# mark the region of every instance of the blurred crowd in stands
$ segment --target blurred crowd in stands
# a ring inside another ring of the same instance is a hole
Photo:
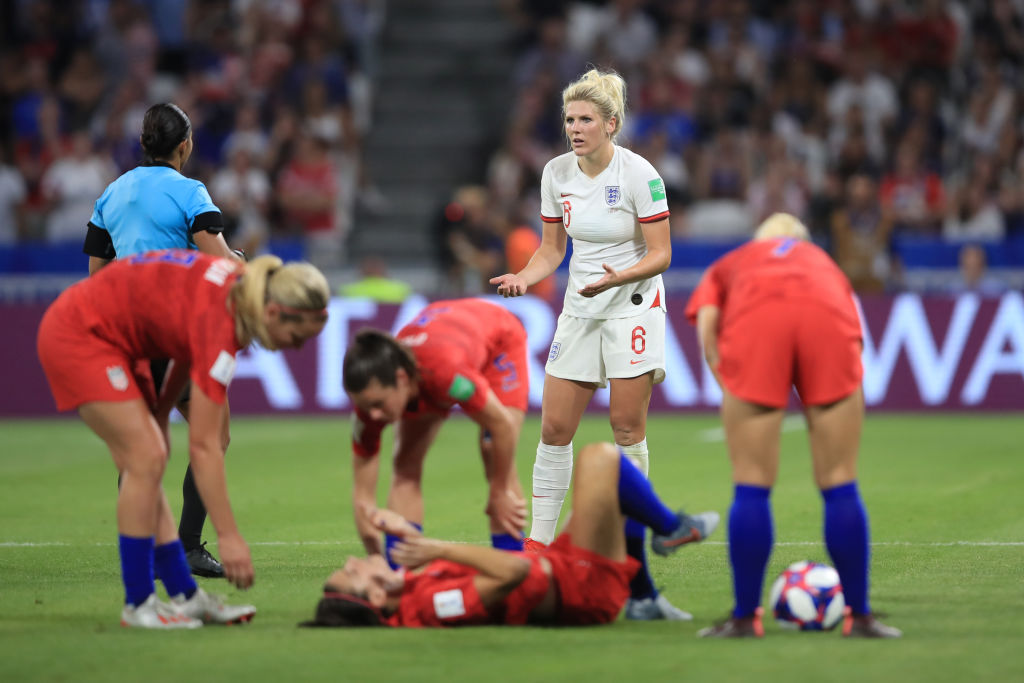
[[[1020,94],[1024,65],[1024,0],[479,0],[498,3],[516,32],[508,120],[477,186],[459,187],[436,220],[439,268],[461,283],[467,270],[485,278],[520,267],[539,243],[539,178],[545,162],[567,150],[560,118],[560,90],[590,64],[617,69],[627,79],[629,111],[621,141],[652,161],[666,182],[678,250],[693,240],[742,240],[765,216],[780,210],[799,215],[863,293],[899,289],[903,283],[894,241],[920,238],[951,241],[969,247],[961,260],[971,264],[1024,232],[1024,109]],[[338,264],[358,201],[371,212],[383,202],[365,170],[361,141],[370,126],[385,0],[16,0],[0,6],[0,246],[27,239],[80,242],[94,201],[112,179],[138,164],[142,113],[152,102],[175,101],[192,117],[196,151],[185,172],[204,181],[228,220],[231,245],[256,251],[270,234],[303,236],[309,256],[325,265]]]
[[[503,215],[536,216],[539,208],[539,176],[547,160],[567,150],[559,118],[561,88],[590,64],[613,67],[628,80],[629,108],[622,141],[656,165],[667,185],[677,250],[693,239],[744,239],[767,215],[780,210],[801,216],[861,291],[876,292],[901,287],[901,267],[891,248],[895,240],[936,239],[965,244],[970,263],[1008,238],[1024,234],[1024,125],[1020,94],[1024,64],[1024,2],[1017,0],[980,2],[936,0],[612,0],[603,1],[509,0],[504,5],[519,31],[519,57],[513,78],[516,94],[502,144],[492,155],[486,178],[491,202],[505,208]]]
[[[139,135],[144,111],[154,102],[173,101],[191,116],[195,149],[185,173],[204,181],[227,221],[226,237],[231,245],[255,252],[267,238],[271,225],[276,233],[301,235],[314,245],[308,252],[336,260],[351,224],[357,188],[364,186],[363,197],[374,197],[361,163],[361,138],[369,127],[377,42],[383,21],[383,0],[18,0],[0,4],[0,131],[0,245],[22,240],[81,243],[94,202],[111,180],[140,163]]]

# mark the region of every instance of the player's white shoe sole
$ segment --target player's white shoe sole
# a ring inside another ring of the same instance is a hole
[[[662,594],[658,594],[655,598],[635,599],[631,598],[627,601],[625,611],[625,618],[629,620],[655,620],[688,621],[693,620],[693,615],[672,605]]]
[[[125,627],[131,627],[155,629],[193,629],[202,627],[203,621],[185,615],[174,606],[158,600],[154,592],[139,606],[125,605],[122,611],[121,620],[121,625]]]
[[[191,598],[187,599],[182,595],[172,597],[171,601],[174,608],[187,617],[209,624],[223,624],[227,625],[245,623],[250,622],[256,612],[256,608],[251,605],[226,605],[219,596],[212,595],[199,588]]]

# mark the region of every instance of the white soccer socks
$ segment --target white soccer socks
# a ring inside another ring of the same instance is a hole
[[[620,450],[639,468],[646,478],[649,478],[649,457],[646,438],[635,444],[627,446],[623,445],[617,445]]]
[[[564,446],[554,446],[539,442],[533,473],[533,502],[532,523],[530,538],[541,543],[550,544],[554,538],[561,509],[571,482],[573,458],[573,447],[571,442]]]

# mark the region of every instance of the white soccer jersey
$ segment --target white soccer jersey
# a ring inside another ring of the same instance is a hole
[[[618,271],[633,266],[646,255],[647,249],[640,223],[651,223],[667,218],[669,214],[663,180],[648,161],[629,150],[615,145],[613,159],[596,178],[588,178],[579,168],[575,153],[569,152],[551,160],[544,168],[541,185],[541,217],[544,222],[553,223],[561,222],[572,241],[573,250],[569,270],[569,281],[563,304],[563,312],[576,317],[603,319],[632,317],[655,305],[665,308],[665,297],[661,275],[607,290],[592,298],[584,298],[578,292],[584,285],[597,281],[604,275],[603,262]]]

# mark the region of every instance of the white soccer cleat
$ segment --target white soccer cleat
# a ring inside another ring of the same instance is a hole
[[[126,604],[122,610],[121,625],[125,627],[135,627],[155,629],[193,629],[202,627],[203,622],[184,614],[174,606],[158,600],[154,592],[142,604],[135,606]]]
[[[672,605],[661,593],[652,598],[637,599],[631,598],[627,601],[625,611],[625,618],[631,620],[655,620],[688,621],[693,620],[693,615]]]
[[[171,598],[172,605],[181,614],[192,619],[208,624],[229,624],[247,623],[252,619],[256,611],[255,607],[251,605],[240,605],[236,606],[226,605],[221,597],[206,593],[202,588],[198,588],[191,598],[186,599],[182,593]]]

